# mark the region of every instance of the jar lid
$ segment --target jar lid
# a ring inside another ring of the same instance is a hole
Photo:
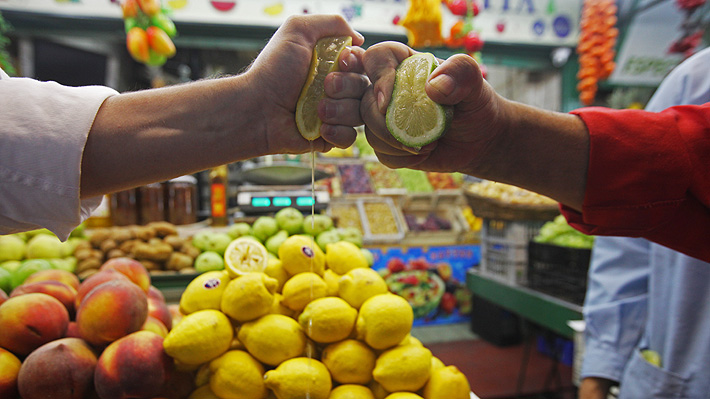
[[[182,183],[197,184],[197,180],[194,176],[190,175],[185,175],[169,180],[170,183]]]

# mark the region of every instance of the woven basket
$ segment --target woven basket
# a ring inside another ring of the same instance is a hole
[[[536,205],[514,204],[507,203],[488,197],[483,196],[464,190],[467,201],[476,216],[486,218],[502,220],[537,220],[544,221],[553,220],[556,216],[560,214],[559,209],[556,205]]]

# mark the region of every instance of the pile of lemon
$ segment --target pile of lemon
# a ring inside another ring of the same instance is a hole
[[[324,253],[309,236],[293,235],[279,247],[278,258],[270,257],[262,244],[248,238],[234,240],[225,253],[225,270],[203,273],[189,284],[180,300],[181,319],[164,339],[164,349],[182,369],[194,370],[196,389],[189,398],[250,399],[276,398],[281,399],[309,398],[314,399],[401,399],[470,398],[470,388],[466,377],[454,366],[446,366],[410,334],[413,320],[413,310],[404,298],[390,293],[384,280],[370,265],[358,247],[345,241],[329,244]]]

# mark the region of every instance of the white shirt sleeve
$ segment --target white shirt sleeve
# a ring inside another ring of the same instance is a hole
[[[44,227],[50,230],[63,240],[101,203],[101,197],[80,200],[80,179],[82,155],[90,129],[99,108],[107,97],[117,94],[112,88],[97,86],[73,87],[63,86],[55,82],[42,82],[27,78],[11,78],[0,69],[0,235]]]

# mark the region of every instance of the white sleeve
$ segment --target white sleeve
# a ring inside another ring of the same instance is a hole
[[[52,231],[61,239],[66,239],[71,231],[90,215],[91,211],[100,204],[101,197],[80,200],[80,177],[82,156],[88,134],[98,110],[105,99],[118,93],[111,88],[98,86],[74,87],[63,86],[55,82],[42,82],[27,78],[12,78],[0,70],[0,235],[44,227]]]

